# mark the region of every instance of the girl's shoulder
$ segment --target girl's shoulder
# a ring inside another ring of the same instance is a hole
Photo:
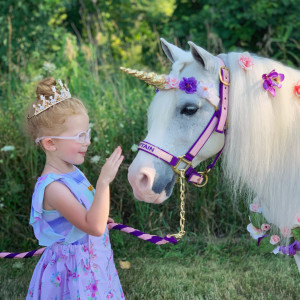
[[[29,222],[33,227],[35,235],[39,241],[40,245],[49,246],[54,242],[61,241],[74,242],[86,234],[75,228],[56,211],[47,210],[43,209],[43,205],[46,188],[52,183],[58,182],[64,184],[72,193],[78,201],[81,201],[81,193],[80,189],[72,179],[71,174],[60,174],[48,173],[40,176],[37,180],[32,198],[30,217],[30,221]],[[60,232],[61,224],[65,225],[62,227],[69,229],[70,231],[67,236]],[[75,174],[80,171],[76,169],[73,173]],[[51,227],[48,222],[51,222]]]
[[[75,166],[75,170],[72,172],[60,174],[52,173],[52,172],[45,174],[44,174],[37,178],[37,181],[35,185],[35,190],[38,189],[43,189],[49,185],[51,183],[55,181],[59,181],[69,186],[72,181],[74,181],[78,175],[83,176],[85,177],[83,173]],[[70,183],[68,184],[65,183]]]
[[[76,198],[78,198],[80,191],[79,187],[74,179],[77,176],[82,172],[77,168],[75,168],[75,171],[70,173],[63,174],[59,174],[51,173],[45,174],[37,178],[37,181],[35,185],[34,190],[32,197],[32,206],[35,208],[39,207],[40,208],[43,202],[45,193],[45,189],[52,183],[57,182],[64,185],[73,193]]]

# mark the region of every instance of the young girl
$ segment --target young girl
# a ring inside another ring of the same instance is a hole
[[[36,92],[37,98],[33,106],[29,108],[28,119],[28,129],[31,136],[36,143],[41,146],[46,155],[46,162],[43,171],[36,184],[32,199],[30,221],[40,245],[47,246],[33,273],[26,299],[71,299],[125,299],[114,263],[107,226],[110,198],[109,185],[114,179],[123,159],[121,147],[117,147],[102,168],[95,189],[76,166],[82,164],[90,142],[89,118],[86,109],[80,100],[71,97],[69,90],[59,81],[60,88],[56,84],[55,78],[48,78],[39,82]]]

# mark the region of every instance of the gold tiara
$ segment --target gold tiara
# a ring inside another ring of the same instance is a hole
[[[65,86],[59,78],[58,82],[60,86],[60,91],[56,91],[56,86],[52,86],[51,88],[54,94],[54,96],[50,96],[47,100],[44,95],[39,96],[42,103],[37,104],[39,105],[34,104],[33,106],[34,110],[34,114],[30,117],[28,115],[28,119],[29,119],[37,115],[51,107],[67,99],[71,98],[71,95],[69,90],[66,85],[65,83]]]

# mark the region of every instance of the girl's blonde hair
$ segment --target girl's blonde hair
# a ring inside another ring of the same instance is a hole
[[[54,92],[51,90],[52,86],[56,86],[56,80],[51,77],[43,79],[39,82],[36,91],[36,98],[34,102],[28,107],[27,132],[34,141],[38,137],[46,135],[58,135],[62,133],[65,129],[64,124],[66,120],[69,116],[80,114],[88,114],[86,109],[81,101],[73,97],[65,100],[59,103],[54,105],[48,109],[35,116],[34,115],[34,111],[33,104],[37,105],[41,103],[40,96],[42,95],[49,99],[50,96],[54,96]]]

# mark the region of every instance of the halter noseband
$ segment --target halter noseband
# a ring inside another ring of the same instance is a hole
[[[228,114],[228,103],[230,79],[230,72],[228,68],[226,68],[225,63],[218,57],[220,61],[221,65],[219,72],[219,78],[220,82],[219,86],[220,102],[218,103],[219,109],[216,110],[205,128],[202,132],[199,137],[185,155],[177,157],[162,149],[146,141],[139,142],[138,149],[150,154],[162,160],[171,166],[174,172],[179,175],[183,172],[188,181],[199,187],[206,185],[208,178],[207,174],[213,169],[224,148],[224,145],[222,148],[217,154],[213,162],[207,166],[204,172],[197,172],[192,166],[192,162],[195,157],[200,151],[208,140],[212,133],[215,131],[219,133],[224,133]],[[185,163],[186,165],[184,169],[178,169],[181,162]],[[205,179],[204,183],[203,183],[204,177]]]

